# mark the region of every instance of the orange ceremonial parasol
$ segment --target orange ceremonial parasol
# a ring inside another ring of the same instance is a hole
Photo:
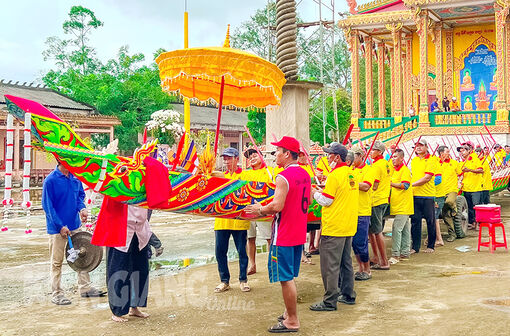
[[[162,89],[170,93],[176,93],[186,98],[200,102],[215,101],[219,106],[218,117],[214,149],[215,155],[217,151],[217,146],[222,107],[223,105],[241,108],[255,107],[264,108],[270,105],[279,105],[285,80],[283,72],[274,64],[256,55],[230,47],[229,28],[223,47],[188,48],[162,53],[155,59],[159,67]]]

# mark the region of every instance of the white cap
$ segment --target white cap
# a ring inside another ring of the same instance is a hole
[[[456,100],[456,97],[452,97],[452,100]]]

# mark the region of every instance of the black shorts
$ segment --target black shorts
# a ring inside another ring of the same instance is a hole
[[[319,222],[310,222],[308,223],[307,224],[307,232],[310,232],[316,230],[320,230],[321,226],[321,223]]]

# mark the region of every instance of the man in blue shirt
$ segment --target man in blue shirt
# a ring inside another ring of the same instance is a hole
[[[52,302],[58,305],[66,305],[72,302],[64,296],[64,292],[61,287],[62,263],[65,256],[65,250],[68,235],[71,235],[79,229],[81,222],[87,220],[87,210],[84,203],[85,193],[81,182],[72,175],[69,170],[59,163],[54,171],[48,175],[43,184],[42,206],[46,214],[47,232],[50,236],[49,242],[51,269],[50,273],[52,292]],[[78,285],[80,293],[82,297],[92,297],[103,296],[106,292],[99,291],[91,286],[90,280],[88,272],[78,272]]]
[[[440,111],[438,102],[438,98],[435,98],[435,101],[431,104],[430,108],[430,112],[438,112]]]

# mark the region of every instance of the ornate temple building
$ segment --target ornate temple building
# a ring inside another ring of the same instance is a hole
[[[380,129],[384,139],[392,138],[403,131],[412,132],[407,138],[428,134],[454,134],[461,127],[466,127],[462,132],[477,134],[480,126],[486,125],[495,133],[509,133],[508,112],[510,105],[510,0],[378,0],[356,6],[355,1],[349,1],[351,14],[337,24],[345,33],[351,51],[352,83],[352,122],[355,127],[354,137],[366,136]],[[445,96],[451,103],[454,96],[458,106],[458,111],[452,112],[442,110],[442,101]],[[360,85],[366,85],[366,110],[360,110]],[[391,87],[385,86],[384,73],[385,63],[391,68]],[[360,84],[360,61],[363,57],[365,61],[365,81]],[[440,111],[430,114],[430,107],[437,97]],[[391,90],[391,101],[386,101],[386,90]],[[387,105],[390,105],[391,115],[387,115]],[[374,66],[377,70],[377,76],[372,75]],[[417,111],[413,117],[412,110]]]

